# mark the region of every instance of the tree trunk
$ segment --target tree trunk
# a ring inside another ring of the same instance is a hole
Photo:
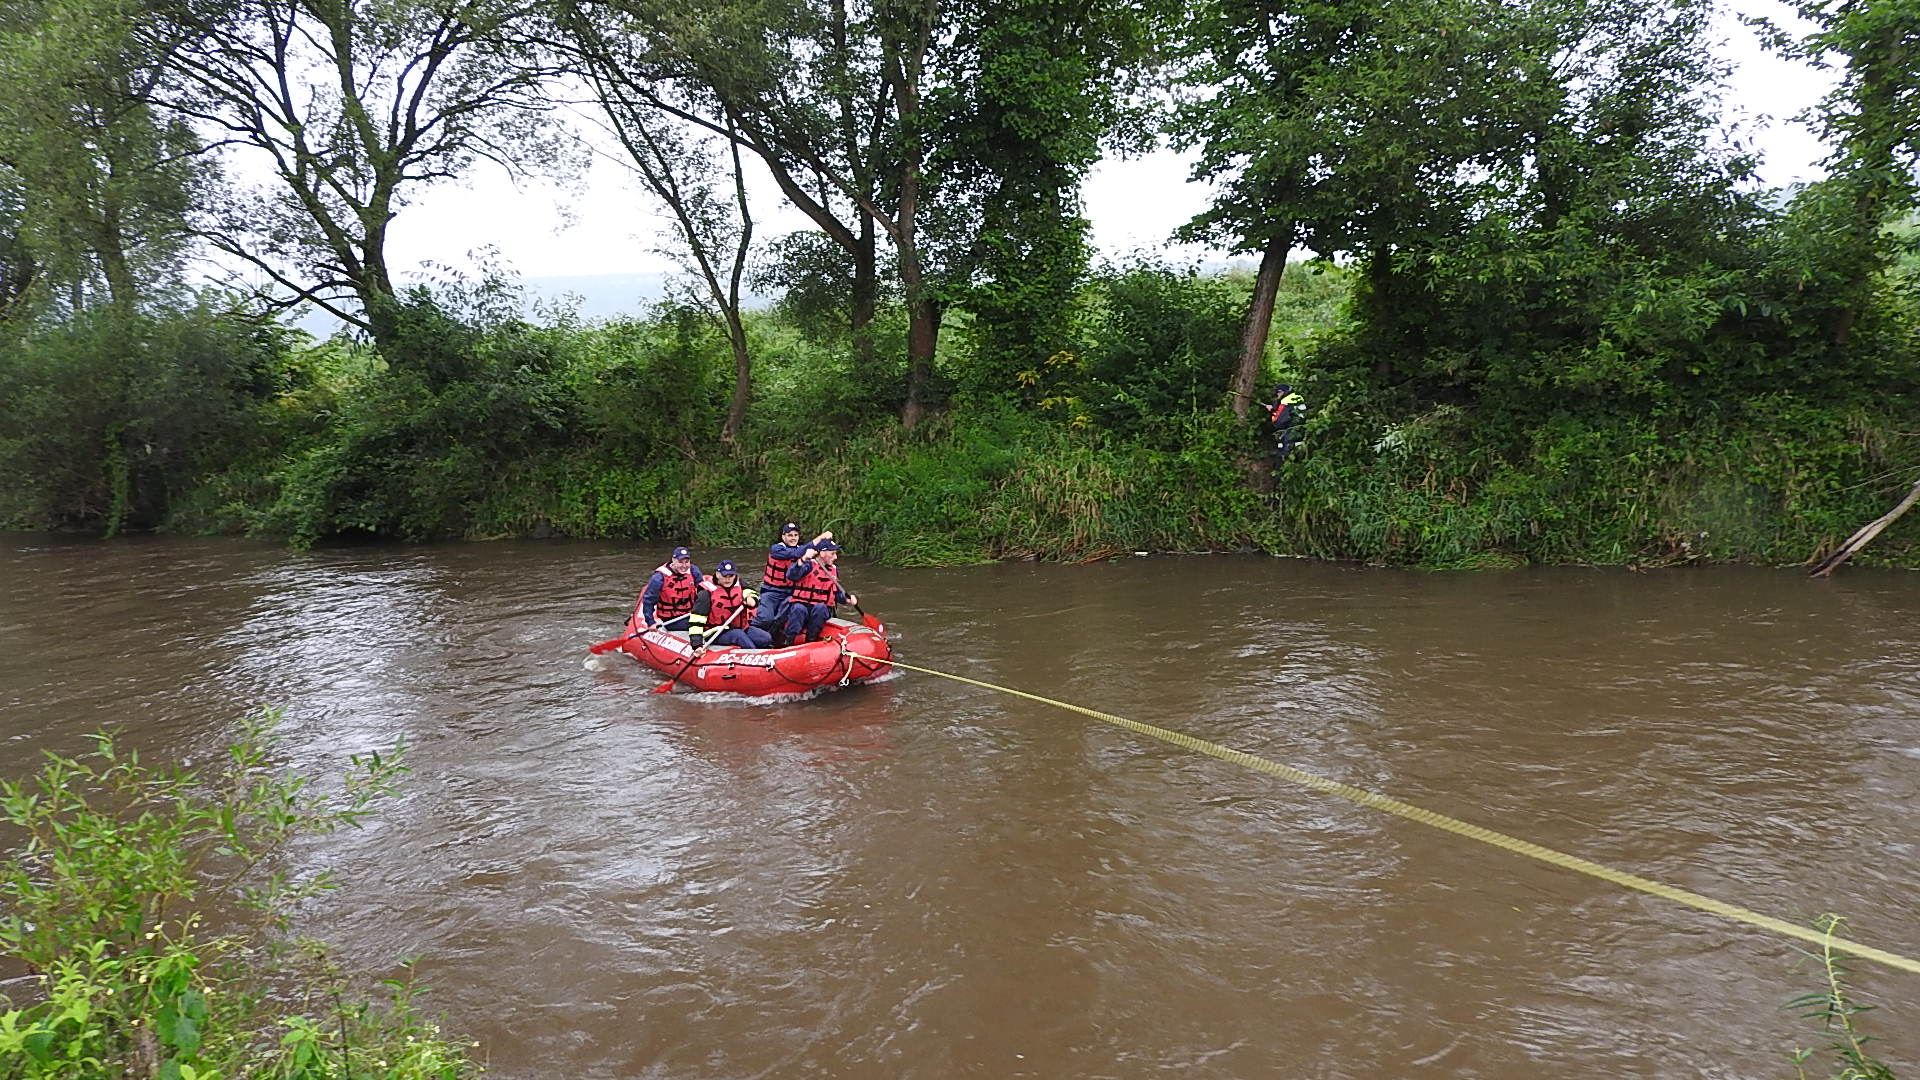
[[[1245,420],[1251,408],[1269,334],[1279,287],[1292,243],[1294,228],[1291,224],[1270,241],[1264,251],[1243,331],[1239,360],[1231,386],[1233,411],[1238,419]]]
[[[404,335],[398,310],[400,301],[390,291],[382,292],[363,279],[353,282],[353,292],[361,307],[367,334],[376,351],[396,369],[406,364],[406,359],[396,351]]]
[[[346,265],[357,268],[351,283],[351,287],[362,308],[373,344],[391,364],[401,365],[407,361],[393,352],[402,335],[396,313],[399,302],[385,264],[384,247],[384,229],[368,234],[351,261],[344,261]]]
[[[857,247],[851,253],[853,257],[853,277],[851,287],[849,322],[854,351],[854,370],[861,378],[874,376],[875,352],[871,324],[877,309],[878,284],[875,223],[870,215],[862,213]]]
[[[909,368],[906,386],[906,398],[901,415],[902,428],[912,431],[924,416],[924,395],[930,377],[937,341],[940,307],[934,301],[917,297],[909,299]]]
[[[1385,327],[1397,348],[1401,345],[1401,330],[1398,324],[1390,321],[1388,317],[1391,298],[1395,285],[1395,275],[1391,250],[1385,243],[1378,243],[1370,250],[1367,268],[1369,287],[1367,299],[1368,321],[1376,327]],[[1377,386],[1383,388],[1391,384],[1395,376],[1392,350],[1380,347],[1374,366],[1373,375]]]
[[[923,417],[925,389],[930,379],[938,332],[940,315],[939,305],[925,294],[924,271],[917,249],[917,213],[920,173],[916,155],[902,174],[896,220],[892,231],[899,263],[898,272],[902,284],[909,316],[909,367],[901,416],[903,430],[912,431]],[[911,91],[902,94],[902,117],[917,115],[917,100]]]
[[[1817,565],[1810,573],[1809,577],[1825,577],[1907,512],[1916,502],[1920,502],[1920,480],[1916,482],[1904,498],[1891,511],[1860,529],[1834,553]]]
[[[138,296],[138,287],[124,251],[115,240],[100,244],[97,254],[107,284],[109,301],[112,307],[124,315],[135,310]]]
[[[128,259],[117,198],[109,197],[99,224],[95,251],[108,287],[110,303],[119,313],[128,314],[137,309],[138,285]]]
[[[1882,227],[1878,217],[1877,183],[1869,181],[1855,199],[1856,243],[1852,250],[1867,254],[1863,256],[1878,265],[1863,266],[1849,281],[1843,294],[1845,304],[1835,315],[1831,329],[1831,341],[1835,346],[1844,348],[1849,344],[1852,330],[1858,318],[1859,310],[1874,274],[1884,268],[1884,262],[1877,255],[1875,240]]]
[[[727,330],[735,362],[735,383],[726,420],[720,434],[720,440],[725,447],[732,448],[744,423],[751,393],[751,360],[743,324],[737,307],[730,307],[726,313]]]

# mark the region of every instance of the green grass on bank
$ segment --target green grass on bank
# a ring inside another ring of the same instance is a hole
[[[416,295],[401,362],[348,342],[313,343],[270,322],[207,307],[123,322],[97,315],[0,341],[0,527],[236,533],[307,545],[342,536],[405,540],[550,536],[754,545],[787,518],[832,526],[870,557],[907,566],[1025,558],[1076,561],[1127,551],[1256,551],[1445,568],[1542,563],[1806,562],[1882,513],[1920,476],[1920,396],[1899,391],[1915,377],[1899,335],[1885,336],[1871,381],[1781,379],[1777,367],[1710,380],[1667,362],[1605,392],[1567,389],[1568,370],[1532,356],[1530,368],[1465,386],[1457,374],[1394,374],[1352,320],[1352,280],[1336,267],[1289,273],[1264,395],[1281,376],[1298,384],[1310,405],[1302,449],[1268,478],[1269,435],[1225,407],[1248,280],[1147,266],[1112,272],[1088,288],[1077,351],[1056,351],[1001,385],[982,382],[965,318],[950,319],[932,384],[930,419],[909,433],[898,424],[899,325],[880,319],[872,362],[765,312],[752,322],[755,396],[737,446],[718,441],[733,373],[724,343],[698,314],[678,309],[603,325],[462,316]],[[1857,559],[1863,565],[1920,566],[1920,513],[1888,530]]]

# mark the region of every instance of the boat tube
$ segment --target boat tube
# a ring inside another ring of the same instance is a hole
[[[674,688],[758,696],[800,693],[870,681],[892,670],[888,663],[892,650],[883,632],[834,617],[822,629],[822,640],[772,649],[746,649],[733,646],[713,646],[691,663],[692,649],[684,635],[656,629],[626,637],[619,647],[637,660],[667,676],[675,676]]]

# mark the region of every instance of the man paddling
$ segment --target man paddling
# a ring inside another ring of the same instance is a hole
[[[676,547],[668,561],[653,571],[638,601],[640,626],[653,629],[686,630],[695,598],[704,580],[699,568],[692,564],[689,548]]]
[[[775,645],[785,645],[785,607],[792,588],[787,576],[791,566],[816,545],[833,538],[832,531],[823,531],[806,547],[801,546],[799,525],[788,521],[782,528],[779,540],[770,546],[763,570],[761,586],[758,591],[759,603],[753,625],[770,633]]]
[[[837,603],[857,604],[857,598],[840,586],[836,564],[840,547],[830,539],[822,539],[800,557],[788,571],[788,579],[792,587],[784,625],[787,637],[792,644],[821,640],[821,633]]]
[[[688,619],[689,643],[695,656],[701,655],[708,646],[728,645],[751,649],[765,649],[771,644],[771,634],[747,622],[757,602],[756,591],[742,587],[735,563],[722,558],[715,567],[713,579],[703,583]],[[709,627],[724,627],[709,640],[706,636]]]

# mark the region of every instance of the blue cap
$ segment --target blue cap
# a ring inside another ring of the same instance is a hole
[[[821,541],[813,546],[816,551],[833,551],[840,550],[840,546],[836,544],[832,539],[826,539]]]
[[[715,565],[715,574],[734,574],[738,572],[735,563],[730,560],[722,559]]]
[[[782,526],[781,533],[783,534],[787,532],[799,532],[800,529],[797,523],[791,522],[787,522]]]
[[[677,559],[690,558],[691,554],[689,549],[685,547],[677,547],[672,552],[671,559]]]

